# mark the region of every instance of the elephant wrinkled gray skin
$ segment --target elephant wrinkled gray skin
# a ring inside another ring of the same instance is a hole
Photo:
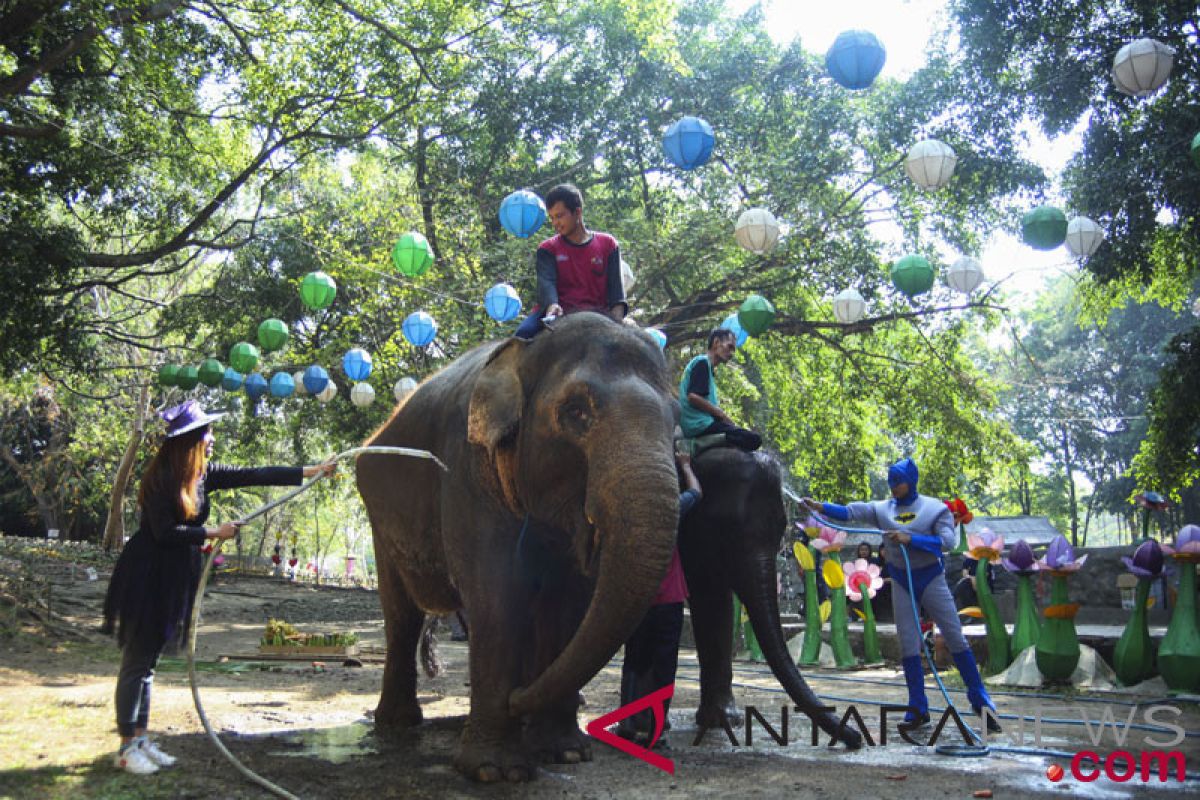
[[[699,726],[717,728],[727,721],[734,726],[741,719],[732,695],[732,596],[735,592],[746,608],[756,636],[771,669],[796,706],[828,733],[852,748],[861,747],[861,736],[853,727],[838,731],[838,720],[828,712],[819,711],[823,704],[811,691],[788,652],[779,619],[776,568],[776,558],[787,524],[782,496],[779,464],[768,454],[728,448],[707,449],[693,460],[693,467],[704,491],[702,501],[684,518],[679,537],[680,554],[688,586],[692,625],[701,669],[701,704],[695,717]]]
[[[677,528],[678,484],[671,453],[675,408],[662,354],[646,334],[597,314],[581,313],[566,318],[531,341],[511,339],[477,347],[422,384],[367,443],[429,449],[450,467],[445,475],[432,462],[364,454],[358,459],[358,486],[372,524],[388,650],[381,697],[375,714],[376,726],[411,726],[423,719],[416,695],[416,649],[424,615],[464,609],[470,622],[471,708],[455,764],[465,774],[483,781],[530,779],[538,758],[570,762],[591,759],[588,741],[577,725],[578,690],[606,664],[637,625],[652,600],[669,562]]]

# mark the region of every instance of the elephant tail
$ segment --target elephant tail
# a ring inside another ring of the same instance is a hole
[[[438,617],[434,615],[427,615],[422,627],[420,639],[420,660],[425,674],[430,678],[436,678],[442,674],[443,668],[437,649],[435,633],[438,623]]]

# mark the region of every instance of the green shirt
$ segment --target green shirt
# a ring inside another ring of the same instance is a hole
[[[680,423],[684,437],[696,437],[716,421],[711,414],[692,406],[688,399],[689,389],[691,385],[693,372],[702,361],[702,369],[707,371],[707,393],[705,398],[712,406],[717,406],[717,392],[711,364],[706,353],[693,358],[685,368],[681,379],[679,399],[681,406],[681,416]]]

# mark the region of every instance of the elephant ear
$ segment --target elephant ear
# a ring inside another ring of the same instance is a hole
[[[493,352],[476,380],[471,397],[468,414],[468,441],[486,449],[497,482],[496,486],[508,507],[515,512],[520,511],[515,490],[515,448],[511,446],[519,429],[524,399],[524,392],[518,370],[526,342],[512,337]]]

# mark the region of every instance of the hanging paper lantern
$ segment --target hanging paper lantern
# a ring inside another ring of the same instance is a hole
[[[366,407],[373,403],[375,397],[375,393],[372,387],[366,383],[356,383],[351,390],[351,400],[354,405],[360,407]]]
[[[891,278],[894,286],[902,293],[911,298],[930,290],[934,281],[934,272],[928,260],[921,255],[911,254],[898,259],[891,272]]]
[[[176,386],[187,391],[194,389],[199,381],[198,369],[193,366],[185,366],[180,368],[176,374]]]
[[[409,315],[402,324],[402,332],[406,339],[416,347],[424,347],[434,340],[437,330],[437,323],[428,313],[421,311],[417,311]]]
[[[712,127],[706,120],[692,116],[685,116],[671,125],[663,137],[662,146],[669,160],[674,164],[685,170],[690,170],[703,165],[710,159],[715,140]]]
[[[324,389],[315,395],[320,403],[325,404],[331,401],[337,395],[337,384],[331,379],[329,379]]]
[[[398,403],[402,401],[417,388],[418,384],[416,380],[411,377],[405,376],[398,380],[394,386],[394,395]]]
[[[779,225],[777,219],[769,210],[762,208],[752,208],[745,211],[739,216],[735,228],[735,237],[739,245],[746,249],[759,255],[763,255],[773,250],[777,243],[779,234]]]
[[[1063,211],[1048,205],[1042,205],[1025,214],[1022,220],[1022,237],[1026,244],[1036,249],[1043,250],[1051,250],[1063,244],[1067,230],[1067,220]]]
[[[271,318],[260,323],[257,333],[259,342],[263,352],[269,353],[283,348],[288,339],[288,328],[282,320]]]
[[[844,324],[851,324],[861,319],[865,314],[866,303],[861,294],[853,288],[848,288],[835,295],[833,303],[834,315],[838,321]]]
[[[349,379],[356,382],[366,380],[372,369],[372,358],[368,352],[360,348],[353,348],[344,354],[343,363],[343,370]]]
[[[868,31],[856,30],[849,30],[840,34],[827,52],[825,59],[826,67],[832,78],[840,85],[849,89],[856,90],[868,88],[881,71],[886,59],[886,50],[877,37]]]
[[[396,268],[405,275],[411,277],[418,277],[428,270],[434,261],[434,254],[424,234],[415,231],[404,234],[397,242],[392,251],[392,260]]]
[[[1190,147],[1192,158],[1197,167],[1200,167],[1200,133],[1197,133],[1192,140]]]
[[[748,339],[748,334],[742,327],[738,321],[738,314],[735,313],[730,315],[723,321],[719,327],[733,331],[735,335],[735,343],[738,348],[742,347]]]
[[[1123,93],[1138,97],[1144,97],[1152,94],[1164,85],[1168,79],[1173,65],[1174,48],[1150,38],[1142,38],[1121,47],[1114,59],[1112,73],[1115,87]]]
[[[984,276],[982,266],[978,260],[968,256],[964,256],[956,261],[946,272],[946,282],[954,290],[964,294],[970,294],[982,283]]]
[[[490,317],[499,322],[506,322],[515,318],[521,312],[522,304],[516,291],[511,285],[504,283],[498,283],[489,289],[485,294],[484,302],[485,308]]]
[[[304,370],[298,370],[292,374],[293,383],[295,391],[295,395],[298,397],[304,396],[308,394],[303,382]]]
[[[763,333],[769,328],[775,317],[775,309],[770,301],[760,295],[752,294],[746,298],[739,310],[737,317],[739,323],[748,335],[757,337]]]
[[[519,190],[510,194],[502,201],[499,211],[499,219],[505,231],[519,238],[527,238],[543,226],[547,215],[544,201],[536,194],[527,190]]]
[[[330,381],[328,373],[320,365],[311,365],[304,370],[302,379],[302,383],[305,389],[309,394],[316,395],[320,395],[326,388]]]
[[[646,328],[645,331],[653,339],[660,349],[665,350],[665,347],[668,341],[668,337],[664,332],[657,328]]]
[[[252,372],[244,379],[244,388],[248,396],[253,400],[257,400],[268,391],[269,385],[266,379],[258,372]]]
[[[946,185],[953,175],[957,162],[957,156],[950,146],[936,139],[928,139],[917,143],[909,150],[905,163],[906,171],[910,179],[923,189],[929,190],[938,189]]]
[[[1103,229],[1092,219],[1082,216],[1078,216],[1071,219],[1067,225],[1065,240],[1068,249],[1075,257],[1086,257],[1091,255],[1099,248],[1105,237]]]
[[[1191,307],[1192,312],[1194,316],[1200,317],[1200,298],[1197,298],[1193,303]]]
[[[327,274],[321,271],[315,271],[306,275],[302,282],[300,290],[302,302],[309,308],[313,310],[321,310],[330,306],[335,298],[337,289],[335,281]]]
[[[247,374],[253,371],[259,362],[259,351],[255,346],[247,342],[241,342],[234,345],[229,354],[230,365],[239,373]]]
[[[158,369],[157,378],[160,385],[168,387],[178,385],[176,384],[179,367],[172,364],[164,364]]]
[[[200,383],[211,388],[217,387],[220,383],[224,373],[224,367],[220,362],[213,358],[209,358],[202,362],[198,371],[198,376]]]
[[[244,376],[231,367],[227,367],[224,371],[220,384],[222,389],[226,391],[236,391],[242,387],[244,380]]]
[[[280,398],[285,398],[291,396],[295,391],[295,383],[293,377],[289,373],[280,371],[274,374],[271,379],[269,386],[272,396]]]

